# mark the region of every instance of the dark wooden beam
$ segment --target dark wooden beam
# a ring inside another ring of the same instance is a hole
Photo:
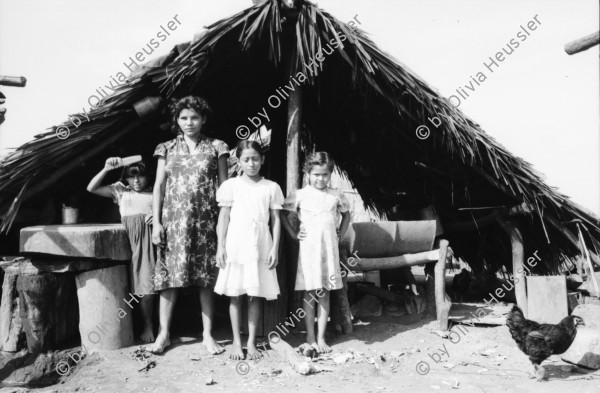
[[[496,214],[497,221],[510,237],[512,252],[513,277],[519,277],[519,280],[514,283],[515,289],[515,296],[518,304],[526,318],[528,314],[528,307],[526,287],[526,281],[524,278],[524,245],[522,233],[520,229],[518,221],[514,219],[507,219],[498,214]]]
[[[576,40],[570,42],[565,45],[564,49],[567,54],[572,55],[584,51],[597,45],[600,43],[600,31],[595,32],[589,35]]]

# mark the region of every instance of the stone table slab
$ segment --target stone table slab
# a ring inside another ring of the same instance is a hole
[[[24,254],[45,254],[62,256],[107,259],[119,261],[129,261],[131,257],[131,251],[127,235],[123,224],[76,224],[72,225],[56,225],[34,226],[21,229],[20,236],[20,252]]]

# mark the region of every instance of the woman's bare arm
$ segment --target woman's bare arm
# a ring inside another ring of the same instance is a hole
[[[228,179],[228,165],[227,160],[228,156],[229,155],[225,154],[218,158],[217,164],[218,174],[218,184],[219,186],[225,181]]]
[[[165,159],[164,157],[159,157],[158,160],[155,183],[153,191],[153,230],[152,239],[153,243],[160,246],[164,246],[164,234],[162,224],[162,213],[166,184]]]

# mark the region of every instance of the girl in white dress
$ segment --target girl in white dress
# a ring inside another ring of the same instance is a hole
[[[237,147],[236,154],[243,172],[241,176],[227,180],[219,188],[216,196],[220,211],[217,228],[218,244],[216,259],[220,270],[215,286],[215,292],[230,297],[230,315],[234,339],[230,359],[239,360],[244,358],[240,335],[241,305],[240,295],[249,295],[248,326],[249,334],[247,346],[248,357],[253,360],[260,357],[255,341],[256,329],[260,315],[260,301],[255,297],[262,297],[268,300],[276,299],[280,292],[277,280],[276,267],[278,263],[278,247],[281,230],[279,212],[284,200],[281,189],[276,183],[261,177],[259,172],[264,160],[260,144],[254,141],[242,140]],[[272,236],[269,230],[269,221],[271,225]]]
[[[350,222],[349,203],[341,191],[328,187],[335,162],[324,152],[313,153],[307,160],[304,169],[308,176],[309,185],[289,195],[284,204],[284,209],[297,212],[301,223],[300,232],[295,231],[285,215],[282,215],[282,224],[293,239],[300,240],[300,245],[295,290],[305,290],[304,301],[305,318],[307,333],[307,342],[320,353],[331,352],[325,340],[325,333],[329,311],[330,291],[342,288],[343,284],[340,270],[338,245]],[[319,306],[318,321],[318,335],[315,340],[314,324],[315,316],[314,307],[317,301]],[[339,232],[335,231],[339,219],[338,212],[342,217]]]

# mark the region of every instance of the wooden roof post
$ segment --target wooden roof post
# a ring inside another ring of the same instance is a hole
[[[286,144],[287,148],[286,155],[286,193],[288,195],[295,191],[301,186],[300,167],[300,133],[302,125],[302,87],[298,86],[289,96],[287,108],[287,140]]]
[[[284,142],[286,162],[284,194],[288,195],[298,189],[300,185],[300,132],[302,125],[302,87],[297,87],[290,95],[286,102],[286,106],[280,105],[280,112],[274,115],[270,157],[283,160]],[[289,315],[288,310],[297,310],[303,303],[299,292],[294,291],[294,283],[297,265],[297,253],[298,249],[282,230],[280,249],[280,262],[277,268],[277,274],[281,295],[276,301],[264,302],[263,311],[263,332],[265,336],[273,331],[277,333],[276,326],[284,321]],[[282,62],[281,77],[282,84],[288,83],[294,74],[295,28],[293,29],[283,29],[286,34],[286,45]],[[293,23],[297,11],[293,3],[285,3],[280,3],[281,10],[286,16],[289,24]],[[297,218],[293,214],[288,217],[293,225],[298,225]],[[275,175],[275,180],[283,181],[284,172]],[[255,6],[265,1],[263,0],[253,0]],[[285,127],[285,132],[278,132]],[[259,329],[258,334],[262,334]]]
[[[519,277],[518,281],[514,283],[517,304],[521,309],[526,318],[528,314],[528,310],[526,286],[526,280],[524,274],[524,251],[523,236],[516,219],[506,219],[500,215],[498,211],[496,211],[496,217],[500,225],[510,237],[512,253],[513,277]]]
[[[448,329],[448,320],[450,308],[452,303],[445,290],[445,281],[446,265],[451,255],[452,252],[449,247],[449,242],[445,239],[441,239],[439,243],[439,258],[434,267],[434,280],[435,296],[436,316],[438,323],[439,329],[446,332]]]

